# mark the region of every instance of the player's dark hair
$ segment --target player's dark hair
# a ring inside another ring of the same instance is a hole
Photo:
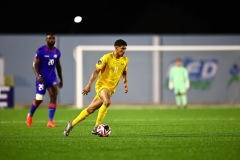
[[[119,39],[115,41],[114,46],[124,46],[122,45],[126,46],[127,46],[127,45],[126,41],[122,40],[123,39]]]
[[[176,61],[181,62],[183,60],[180,58],[176,58]]]
[[[55,33],[53,32],[48,32],[47,31],[46,36],[51,35],[55,35]]]

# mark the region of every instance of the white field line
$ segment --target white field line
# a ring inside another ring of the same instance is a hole
[[[239,119],[232,118],[226,119],[203,119],[199,118],[195,119],[183,118],[179,118],[181,119],[168,119],[168,121],[180,121],[178,120],[183,121],[239,121]],[[158,119],[134,119],[134,121],[144,122],[143,121],[149,122],[152,121],[150,122],[157,121],[163,121],[160,118]],[[15,120],[17,121],[0,121],[0,124],[8,124],[12,123],[19,124],[27,122],[25,121],[21,121]],[[133,120],[131,119],[115,119],[110,121],[114,122],[128,122]],[[69,121],[63,120],[56,120],[54,122],[62,123],[66,123]],[[33,121],[33,123],[46,123],[47,121],[48,120],[42,121],[44,120],[40,121],[39,120],[37,121]],[[95,122],[95,120],[87,120],[85,121],[91,122]]]

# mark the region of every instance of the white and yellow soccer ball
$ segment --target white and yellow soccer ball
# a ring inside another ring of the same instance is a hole
[[[101,137],[108,137],[111,133],[111,127],[107,124],[100,124],[97,128],[97,135]]]

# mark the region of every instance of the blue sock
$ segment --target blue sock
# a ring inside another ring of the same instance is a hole
[[[55,114],[56,108],[56,104],[50,103],[49,106],[49,120],[53,120]]]
[[[34,101],[31,106],[29,114],[31,115],[29,116],[33,116],[35,112],[38,107],[35,102],[36,101]]]

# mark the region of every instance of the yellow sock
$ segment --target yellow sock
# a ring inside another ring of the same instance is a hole
[[[82,121],[87,118],[87,116],[90,114],[87,112],[87,108],[85,108],[85,109],[81,111],[79,115],[72,121],[72,126],[74,126],[78,123]]]
[[[100,108],[98,112],[98,114],[95,126],[96,126],[100,125],[107,112],[107,110],[108,108],[103,104]]]

